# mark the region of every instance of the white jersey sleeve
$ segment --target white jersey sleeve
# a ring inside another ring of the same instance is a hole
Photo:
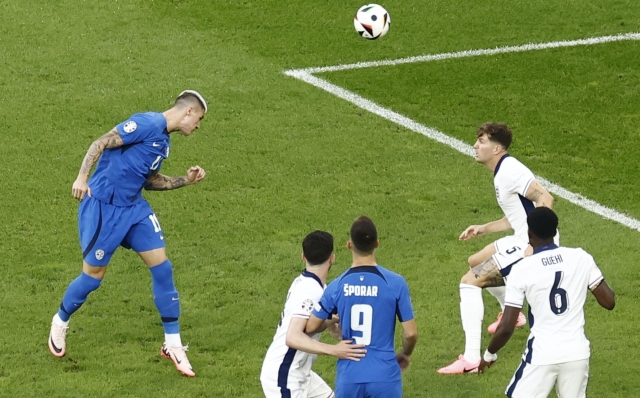
[[[589,275],[589,290],[593,289],[599,285],[603,281],[604,277],[602,273],[592,256],[585,251],[584,253],[587,257],[586,261],[589,265],[590,270]]]
[[[511,193],[525,196],[526,193],[529,187],[535,178],[530,169],[513,157],[509,159],[505,159],[506,164],[504,166],[506,170],[503,171],[505,175],[504,182],[505,188]]]
[[[503,211],[511,226],[517,239],[528,242],[526,218],[528,213],[535,207],[535,203],[524,197],[531,183],[536,179],[532,171],[519,161],[509,155],[505,155],[498,164],[494,172],[494,186],[498,203]]]
[[[511,265],[511,270],[508,277],[506,285],[505,304],[507,306],[518,308],[522,308],[524,304],[526,288],[523,278],[524,273],[519,270],[523,261],[521,260]]]
[[[317,357],[316,355],[293,349],[286,345],[286,336],[292,318],[296,317],[308,319],[315,304],[319,302],[325,287],[318,277],[305,270],[301,275],[296,278],[289,289],[283,311],[272,342],[265,356],[260,377],[263,386],[268,385],[272,388],[281,387],[286,388],[308,382],[311,374],[311,369]],[[320,333],[310,335],[318,341]]]

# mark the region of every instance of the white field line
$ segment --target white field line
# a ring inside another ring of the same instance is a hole
[[[596,44],[624,40],[640,40],[640,34],[634,33],[625,35],[611,36],[579,40],[526,45],[522,46],[495,48],[491,50],[479,50],[406,58],[392,61],[370,62],[321,68],[313,68],[290,70],[283,72],[288,76],[293,77],[324,90],[361,108],[454,149],[468,156],[473,156],[474,152],[471,146],[455,138],[449,136],[437,130],[423,125],[409,118],[375,103],[352,92],[313,75],[313,73],[326,72],[413,62],[419,62],[512,52],[551,48]],[[602,205],[581,195],[572,192],[539,176],[535,178],[550,192],[570,202],[605,218],[615,221],[632,229],[640,231],[640,221],[620,213],[615,210]]]
[[[614,35],[567,41],[562,41],[514,46],[501,47],[490,49],[471,50],[456,52],[417,56],[392,60],[374,61],[323,67],[316,67],[301,69],[299,70],[314,74],[346,70],[384,66],[391,66],[408,63],[425,62],[485,55],[490,55],[538,50],[557,48],[599,44],[612,42],[634,40],[640,40],[640,33],[628,33],[624,34]]]

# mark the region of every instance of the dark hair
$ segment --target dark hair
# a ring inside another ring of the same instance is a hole
[[[334,248],[334,237],[329,233],[324,231],[316,230],[316,231],[309,233],[304,239],[302,243],[303,252],[307,262],[312,265],[318,265],[327,261],[333,252]]]
[[[527,217],[527,222],[529,230],[536,236],[541,239],[548,239],[553,238],[556,234],[559,221],[557,215],[550,209],[546,207],[537,207],[530,212]]]
[[[377,240],[377,230],[372,220],[364,215],[355,220],[350,229],[350,238],[352,243],[357,251],[368,254],[373,252],[375,248]]]
[[[190,92],[184,92],[179,96],[175,100],[174,106],[179,106],[184,107],[190,105],[198,105],[201,109],[206,110],[205,104],[201,100],[198,96]]]
[[[486,134],[489,140],[492,142],[500,144],[506,151],[512,143],[513,133],[507,125],[503,123],[495,123],[487,122],[480,126],[476,133],[478,138]]]

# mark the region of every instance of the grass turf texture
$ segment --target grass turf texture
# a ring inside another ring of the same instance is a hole
[[[338,261],[331,277],[349,267],[349,252],[343,247],[351,221],[363,213],[373,218],[380,230],[379,262],[403,274],[409,282],[421,337],[409,371],[404,374],[405,397],[490,397],[500,395],[519,362],[527,332],[520,329],[500,355],[500,362],[483,377],[442,377],[434,371],[454,359],[463,348],[457,287],[467,256],[498,236],[462,243],[456,238],[467,225],[501,217],[492,193],[491,174],[470,159],[281,73],[287,69],[640,31],[640,5],[630,1],[568,1],[558,5],[547,2],[471,1],[457,7],[443,0],[384,2],[393,19],[390,34],[379,42],[364,41],[353,31],[351,19],[360,2],[243,1],[223,2],[195,1],[7,1],[0,3],[2,117],[6,132],[0,136],[3,181],[0,235],[3,315],[0,396],[103,396],[107,397],[188,396],[257,397],[261,394],[258,378],[262,358],[274,332],[289,283],[300,269],[300,239],[313,228],[327,229],[336,236]],[[516,136],[512,152],[541,176],[611,207],[640,218],[634,177],[638,169],[638,102],[637,41],[327,74],[323,77],[429,126],[472,143],[476,125],[493,118],[513,124]],[[152,300],[149,272],[133,253],[122,250],[115,255],[104,282],[72,320],[67,357],[56,360],[45,347],[49,323],[67,284],[81,271],[74,203],[69,191],[89,143],[135,111],[164,110],[182,89],[200,89],[212,108],[193,138],[174,137],[171,157],[163,166],[163,174],[180,175],[193,163],[206,168],[209,177],[200,185],[172,192],[147,194],[163,226],[181,295],[183,340],[191,344],[190,358],[198,377],[184,379],[158,354],[163,334]],[[618,307],[610,314],[590,299],[587,306],[587,333],[592,342],[590,396],[625,397],[640,395],[638,348],[635,344],[638,292],[635,269],[637,232],[559,200],[563,244],[590,250],[618,295]],[[334,377],[334,360],[320,357],[315,369],[331,383]],[[496,301],[486,295],[486,324],[498,312]]]

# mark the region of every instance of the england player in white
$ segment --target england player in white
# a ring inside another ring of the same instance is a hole
[[[612,311],[615,305],[615,295],[604,279],[592,256],[580,248],[566,248],[555,245],[553,239],[559,220],[551,209],[539,208],[531,212],[527,217],[529,241],[534,250],[534,254],[512,264],[507,285],[506,304],[503,319],[489,345],[479,367],[480,374],[497,360],[496,352],[505,345],[513,333],[515,321],[525,299],[529,302],[531,331],[521,363],[505,392],[508,397],[521,398],[538,398],[547,397],[555,385],[558,398],[576,398],[585,397],[589,370],[590,344],[584,333],[584,306],[589,289],[602,307]]]
[[[321,377],[311,370],[318,354],[324,354],[357,361],[366,354],[365,345],[354,345],[351,340],[346,340],[334,345],[319,342],[320,332],[309,336],[303,332],[311,312],[322,296],[326,285],[327,275],[335,259],[332,234],[322,231],[314,231],[305,237],[302,244],[305,269],[293,282],[288,292],[283,312],[274,337],[265,357],[260,377],[264,394],[268,398],[334,398],[333,391]],[[340,339],[341,333],[339,324],[336,319],[327,322],[325,326],[336,339]]]
[[[486,288],[498,301],[504,311],[505,299],[504,279],[500,271],[503,267],[523,257],[528,246],[526,219],[528,213],[536,207],[543,206],[552,208],[555,199],[536,181],[534,174],[524,165],[508,153],[513,135],[508,126],[501,123],[484,123],[476,132],[477,140],[474,146],[475,160],[494,172],[494,186],[497,200],[504,214],[504,218],[481,225],[471,225],[460,235],[459,240],[467,240],[490,233],[513,230],[513,235],[500,238],[468,258],[468,264],[470,269],[461,279],[459,287],[460,291],[460,312],[465,338],[465,351],[453,363],[437,371],[442,374],[458,374],[476,372],[480,361],[480,353],[484,307],[481,289]],[[498,320],[488,327],[489,332],[494,332],[502,317],[502,311],[498,316]],[[519,314],[516,326],[523,326],[526,322],[525,314]]]

